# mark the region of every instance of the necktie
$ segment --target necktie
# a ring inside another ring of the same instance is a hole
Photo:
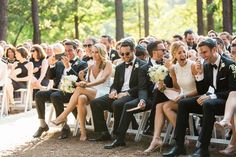
[[[162,66],[163,62],[161,59],[160,61],[156,61],[156,64],[161,64]]]
[[[133,66],[131,65],[134,63],[130,62],[125,64],[125,68],[128,68],[129,66]]]
[[[217,69],[217,65],[215,64],[210,64],[211,68],[214,69],[212,68]]]

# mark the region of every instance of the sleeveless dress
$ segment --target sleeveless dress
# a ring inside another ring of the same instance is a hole
[[[193,61],[189,60],[187,60],[187,62],[185,66],[183,67],[181,67],[177,62],[174,68],[176,76],[177,82],[180,88],[181,88],[181,92],[186,94],[187,93],[194,92],[192,91],[196,90],[196,85],[194,76],[192,74],[191,66],[193,63]]]
[[[24,66],[28,63],[30,62],[26,61],[22,63],[18,62],[16,67],[15,70],[20,69],[21,69],[21,72],[17,75],[16,76],[16,77],[21,78],[27,77],[28,75],[28,69]],[[21,88],[26,88],[27,84],[27,82],[25,81],[21,81],[17,82],[13,80],[12,79],[12,83],[14,90],[17,90]]]
[[[110,87],[110,77],[108,77],[106,81],[104,83],[91,87],[97,90],[96,97],[94,98],[97,98],[105,95],[109,93]],[[89,76],[89,78],[88,76],[90,82],[93,82],[98,80],[101,79],[102,75],[103,75],[104,69],[100,70],[100,71],[96,78],[95,78],[91,69],[90,70],[89,74],[88,72]]]
[[[36,62],[36,61],[32,59],[30,60],[33,64],[34,68],[38,67],[39,69],[37,72],[33,73],[34,77],[37,79],[39,79],[41,74],[41,68],[43,60],[44,59],[40,59],[40,60]],[[45,78],[44,78],[41,83],[42,86],[47,86],[49,84],[49,80]]]

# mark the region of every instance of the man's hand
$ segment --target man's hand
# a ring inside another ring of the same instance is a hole
[[[71,66],[68,58],[64,56],[63,57],[62,55],[61,60],[67,70],[70,66]]]
[[[117,99],[117,92],[118,91],[114,90],[110,92],[109,97],[111,99]]]
[[[50,65],[54,65],[57,61],[54,56],[50,56],[48,59],[48,64]]]
[[[203,72],[203,65],[201,63],[201,59],[199,58],[196,60],[195,69],[198,74],[202,74]]]
[[[204,102],[205,101],[212,98],[209,97],[211,96],[208,96],[204,94],[205,95],[200,96],[197,100],[197,103],[202,106],[202,105]]]
[[[144,110],[146,106],[146,104],[144,100],[140,100],[140,101],[137,106],[140,107],[140,110]]]
[[[127,92],[122,92],[117,95],[117,99],[121,98],[125,96],[128,96],[130,94]]]

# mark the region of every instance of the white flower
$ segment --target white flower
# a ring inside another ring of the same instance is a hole
[[[225,67],[225,63],[221,61],[221,63],[219,71],[221,71],[221,69]]]
[[[139,64],[137,62],[135,65],[135,68],[138,68],[139,66]]]
[[[150,78],[151,81],[155,83],[157,83],[159,81],[163,81],[167,75],[168,74],[168,70],[165,66],[161,65],[155,65],[151,67],[148,69],[148,74]]]
[[[74,75],[65,75],[67,76],[62,76],[62,78],[60,84],[60,90],[67,93],[73,93],[75,89],[75,83],[78,77]]]
[[[236,77],[236,65],[232,64],[228,67],[230,67],[234,76],[235,79]]]
[[[111,54],[111,58],[114,58],[115,56],[115,54]]]

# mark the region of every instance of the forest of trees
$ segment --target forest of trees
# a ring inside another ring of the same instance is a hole
[[[12,0],[0,0],[0,40],[5,40],[15,45],[27,40],[31,40],[35,43],[46,42],[53,42],[67,38],[75,38],[83,40],[86,36],[98,36],[102,34],[109,34],[113,36],[118,40],[126,36],[132,35],[137,38],[152,35],[166,39],[170,38],[174,34],[182,34],[186,29],[190,28],[199,34],[206,34],[208,30],[213,29],[218,32],[225,31],[232,33],[236,31],[236,4],[231,0],[167,0],[163,1],[157,0],[74,0],[57,0],[53,1],[35,0],[22,0],[18,1]]]

